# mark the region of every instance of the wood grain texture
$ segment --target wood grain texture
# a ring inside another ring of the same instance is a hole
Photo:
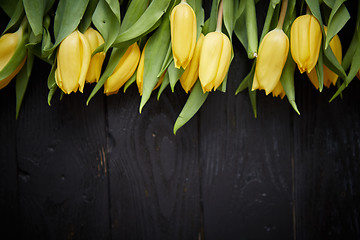
[[[106,142],[106,130],[104,104],[104,97],[100,95],[94,99],[88,107],[84,106],[90,89],[86,87],[86,93],[81,93],[66,95],[60,103],[59,94],[55,94],[51,108],[47,104],[47,91],[46,79],[51,67],[43,62],[35,61],[35,67],[43,71],[35,71],[31,76],[28,92],[24,100],[24,105],[19,119],[16,139],[19,168],[19,209],[21,220],[20,225],[22,238],[53,239],[110,239],[109,216],[107,166],[105,150]]]
[[[196,117],[183,128],[174,136],[172,131],[175,120],[185,102],[185,95],[178,85],[174,94],[168,88],[162,95],[159,102],[152,96],[140,115],[138,111],[140,99],[134,84],[125,95],[121,93],[107,98],[109,131],[110,182],[111,196],[112,232],[113,239],[197,239],[201,228],[200,219],[198,144],[197,124]]]
[[[15,109],[15,82],[11,82],[6,88],[0,90],[0,169],[0,215],[3,223],[0,226],[0,236],[9,238],[9,239],[17,237],[17,232],[12,232],[12,226],[16,226],[18,222],[18,203],[17,168],[15,140],[16,132]]]
[[[254,119],[247,91],[234,96],[235,89],[250,67],[244,51],[240,49],[239,42],[235,40],[234,45],[235,58],[231,65],[227,93],[214,93],[207,100],[200,113],[200,154],[202,174],[202,196],[204,208],[204,217],[205,239],[292,239],[291,159],[290,108],[285,98],[281,101],[270,96],[265,96],[264,92],[258,92],[258,118]]]
[[[357,79],[352,82],[350,88],[345,91],[343,101],[339,98],[329,104],[328,101],[335,91],[334,87],[325,90],[319,95],[304,76],[299,82],[297,95],[301,96],[299,104],[303,113],[301,118],[294,118],[295,166],[295,203],[296,233],[297,239],[360,239],[360,178],[360,112],[359,97],[360,85]]]

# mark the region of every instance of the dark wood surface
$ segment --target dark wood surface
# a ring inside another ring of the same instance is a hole
[[[140,115],[139,110],[140,97],[134,84],[126,92],[107,97],[100,93],[86,106],[86,100],[93,86],[86,86],[84,93],[71,94],[60,101],[58,92],[54,97],[51,107],[47,105],[47,78],[50,68],[46,63],[36,60],[19,118],[15,121],[15,82],[0,91],[0,216],[2,221],[0,234],[8,239],[202,239],[210,240],[227,239],[360,239],[360,81],[356,78],[340,98],[328,103],[336,88],[325,89],[322,93],[317,92],[304,75],[296,74],[296,99],[301,115],[296,114],[286,100],[258,94],[258,118],[254,119],[247,91],[234,96],[235,89],[251,67],[239,42],[234,40],[235,58],[230,69],[227,93],[211,93],[199,113],[173,136],[173,125],[187,98],[178,83],[174,94],[167,88],[158,102],[153,95]],[[345,45],[350,40],[344,35]]]

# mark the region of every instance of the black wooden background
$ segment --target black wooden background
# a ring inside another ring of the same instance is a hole
[[[2,222],[0,229],[3,239],[204,239],[208,240],[227,239],[360,239],[360,81],[355,79],[342,97],[328,103],[336,88],[325,89],[322,93],[317,92],[305,75],[296,74],[296,100],[302,116],[295,113],[286,100],[258,94],[258,119],[254,118],[247,92],[234,96],[235,89],[250,69],[250,62],[239,42],[234,40],[235,57],[230,68],[227,93],[216,92],[211,94],[197,115],[173,136],[173,125],[186,100],[187,96],[178,83],[174,94],[168,88],[157,102],[154,95],[139,115],[138,108],[140,100],[135,84],[125,93],[107,97],[99,93],[86,107],[86,100],[93,86],[86,86],[84,94],[71,94],[60,101],[56,94],[51,107],[47,105],[47,76],[51,68],[46,63],[36,60],[19,118],[15,121],[15,83],[0,91],[0,215]],[[349,23],[340,36],[346,49],[352,35],[354,24]],[[266,7],[258,8],[259,16],[265,17]],[[349,7],[354,22],[356,6]]]

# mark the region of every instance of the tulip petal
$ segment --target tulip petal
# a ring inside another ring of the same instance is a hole
[[[182,67],[186,69],[193,55],[195,47],[197,26],[196,23],[196,17],[194,12],[190,5],[185,2],[180,2],[173,10],[170,17],[171,27],[171,40],[175,67],[178,68]]]
[[[203,45],[204,35],[201,33],[197,42],[196,45],[194,54],[189,66],[185,69],[185,71],[180,78],[180,82],[182,86],[186,93],[192,88],[198,78],[199,74],[199,67],[200,53],[202,45]]]
[[[81,65],[80,74],[78,82],[79,86],[79,91],[82,92],[83,92],[83,90],[87,73],[91,58],[91,53],[90,46],[87,39],[86,38],[83,34],[78,31],[77,30],[78,34],[81,44],[80,45],[80,49]]]
[[[286,61],[289,49],[289,41],[285,33],[280,29],[274,29],[265,35],[260,45],[256,62],[255,74],[259,89],[264,89],[267,95],[268,94],[273,91],[276,86],[280,80],[281,75]],[[253,85],[253,89],[256,89],[256,82],[254,81]]]
[[[117,65],[113,73],[106,81],[104,87],[104,92],[108,95],[112,94],[116,94],[119,90],[125,83],[134,73],[138,65],[140,57],[140,50],[136,42],[129,47],[120,60]]]
[[[223,42],[222,33],[218,32],[210,32],[205,36],[203,44],[200,55],[199,72],[199,76],[202,87],[208,91],[214,87],[214,81],[218,70],[218,66],[223,46]]]
[[[222,33],[223,44],[222,45],[222,50],[219,62],[218,69],[216,77],[214,81],[214,90],[216,90],[220,85],[223,81],[228,71],[230,65],[231,57],[231,44],[229,39],[226,35]]]

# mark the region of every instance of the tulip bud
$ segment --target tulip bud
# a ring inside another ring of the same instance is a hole
[[[20,27],[19,30],[13,33],[8,33],[1,36],[0,41],[0,73],[14,56],[14,54],[21,43],[23,36],[23,27]],[[8,85],[12,79],[16,76],[21,69],[25,63],[26,59],[26,53],[23,59],[19,64],[14,71],[4,78],[0,80],[0,89],[1,89]]]
[[[143,49],[140,59],[137,71],[136,80],[136,81],[140,95],[141,97],[143,90],[143,79],[144,65],[145,55],[145,51],[147,44],[148,43],[146,43]],[[162,83],[165,76],[166,70],[160,77],[158,82],[156,85],[153,89],[154,90],[159,87],[161,83]]]
[[[315,17],[311,15],[307,14],[296,18],[292,25],[291,30],[290,40],[291,48],[291,53],[294,60],[297,64],[300,72],[302,73],[306,71],[309,72],[314,68],[317,62],[321,45],[322,33],[319,21]]]
[[[192,88],[198,78],[199,74],[199,65],[200,53],[204,38],[204,35],[201,33],[198,40],[196,44],[195,51],[192,60],[191,60],[189,65],[185,70],[181,77],[180,78],[180,82],[182,86],[186,93]]]
[[[91,58],[88,70],[86,77],[86,81],[87,83],[91,83],[98,82],[101,72],[103,62],[105,58],[105,54],[104,52],[101,52],[97,53]],[[91,53],[93,53],[97,47],[98,47],[104,43],[104,39],[103,38],[98,31],[97,31],[90,27],[91,28],[88,28],[84,34],[89,43]]]
[[[134,73],[138,65],[140,57],[140,50],[136,42],[135,43],[128,47],[128,48],[124,54],[119,61],[111,76],[107,79],[104,85],[104,93],[106,93],[106,95],[116,94],[119,90]]]
[[[72,33],[62,41],[58,49],[57,56],[57,68],[55,71],[55,78],[56,82],[59,87],[64,93],[69,94],[72,92],[76,92],[79,88],[79,92],[83,92],[83,88],[85,83],[85,80],[90,62],[91,57],[91,53],[90,46],[87,39],[82,33],[76,30]]]
[[[342,60],[342,48],[339,36],[336,34],[331,40],[329,45],[339,63],[341,64]],[[323,84],[328,88],[330,87],[331,83],[335,86],[336,82],[338,78],[338,75],[333,72],[327,67],[323,64],[323,74],[324,72],[323,79]],[[310,80],[317,90],[319,88],[319,84],[318,79],[316,72],[316,71],[315,67],[311,72],[307,74]],[[324,29],[326,35],[327,33],[327,27],[324,26]]]
[[[285,94],[285,92],[282,85],[280,81],[278,83],[272,92],[273,97],[277,97],[280,96],[282,100],[284,98]]]
[[[289,42],[288,38],[282,29],[277,28],[267,33],[260,44],[256,61],[256,65],[252,88],[252,90],[259,89],[264,89],[267,95],[271,92],[276,88],[280,81],[281,74],[287,59],[287,57],[289,50]]]
[[[208,33],[204,38],[200,54],[199,69],[199,78],[204,92],[212,91],[212,89],[216,90],[220,85],[223,81],[228,71],[230,65],[231,55],[231,43],[229,39],[226,35],[221,32],[216,31]]]
[[[177,68],[183,67],[183,69],[186,69],[193,55],[195,49],[197,29],[196,18],[195,14],[191,6],[184,1],[183,1],[174,8],[171,13],[170,19],[171,29],[171,37],[172,49],[175,66]]]

